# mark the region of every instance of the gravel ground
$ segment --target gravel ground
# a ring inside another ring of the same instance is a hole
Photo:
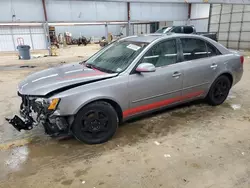
[[[60,51],[61,56],[34,59],[30,61],[19,61],[10,55],[0,55],[1,60],[5,59],[0,65],[0,166],[0,188],[18,187],[22,188],[35,187],[39,188],[46,187],[82,187],[93,188],[128,187],[135,188],[142,187],[191,188],[196,187],[203,188],[250,188],[250,100],[249,96],[250,88],[250,59],[246,57],[244,67],[245,71],[242,80],[234,87],[225,103],[217,107],[213,107],[201,102],[192,103],[176,108],[163,111],[125,123],[121,126],[113,139],[105,144],[91,146],[80,143],[74,139],[53,139],[44,135],[43,129],[38,127],[28,132],[17,132],[5,122],[4,117],[14,115],[18,110],[20,100],[16,94],[17,83],[30,73],[36,71],[60,64],[61,61],[78,61],[94,53],[100,47],[93,45],[85,47],[73,47]],[[35,65],[35,68],[19,68],[19,65]]]

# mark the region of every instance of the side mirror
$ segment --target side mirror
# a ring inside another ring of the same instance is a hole
[[[153,64],[149,63],[141,63],[141,65],[140,63],[136,69],[136,71],[141,73],[142,72],[155,72],[156,70],[156,68]]]

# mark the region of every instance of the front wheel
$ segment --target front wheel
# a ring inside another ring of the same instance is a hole
[[[113,107],[108,103],[100,101],[101,102],[95,102],[88,105],[81,109],[77,114],[74,122],[72,128],[73,135],[79,140],[85,143],[90,144],[97,144],[105,142],[109,140],[115,133],[117,129],[118,125],[118,119],[117,114]]]
[[[226,99],[229,93],[231,86],[231,82],[227,76],[221,75],[223,76],[218,77],[214,82],[211,87],[207,96],[207,99],[209,104],[214,106],[222,104]]]

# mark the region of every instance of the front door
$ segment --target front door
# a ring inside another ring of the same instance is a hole
[[[145,54],[140,63],[150,63],[154,64],[156,68],[155,72],[144,73],[140,73],[134,72],[129,77],[129,109],[125,110],[123,114],[125,118],[131,116],[144,112],[149,111],[160,108],[179,101],[181,96],[183,72],[178,63],[177,47],[175,39],[172,39],[159,43],[154,46]]]
[[[216,58],[210,56],[214,56],[216,52],[212,52],[214,51],[207,45],[205,41],[195,38],[181,38],[182,49],[183,51],[183,62],[181,62],[183,69],[184,73],[183,84],[183,96],[187,96],[189,95],[195,97],[197,97],[206,93],[217,72],[217,66],[216,61],[215,63]]]

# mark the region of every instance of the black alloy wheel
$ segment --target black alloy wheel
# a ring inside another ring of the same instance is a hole
[[[88,137],[97,138],[101,138],[102,136],[102,134],[106,134],[106,131],[107,133],[109,127],[108,124],[108,118],[106,113],[98,110],[91,110],[87,112],[82,119],[82,124],[81,131],[84,136]]]
[[[209,92],[207,97],[209,104],[214,105],[219,105],[223,103],[226,99],[228,95],[231,88],[231,82],[227,76],[221,75],[223,76],[218,77],[212,85]]]
[[[97,144],[105,142],[111,138],[115,133],[118,125],[118,118],[116,112],[112,106],[108,103],[104,102],[96,102],[88,105],[78,112],[73,125],[72,130],[73,133],[76,138],[81,141],[90,144]]]

